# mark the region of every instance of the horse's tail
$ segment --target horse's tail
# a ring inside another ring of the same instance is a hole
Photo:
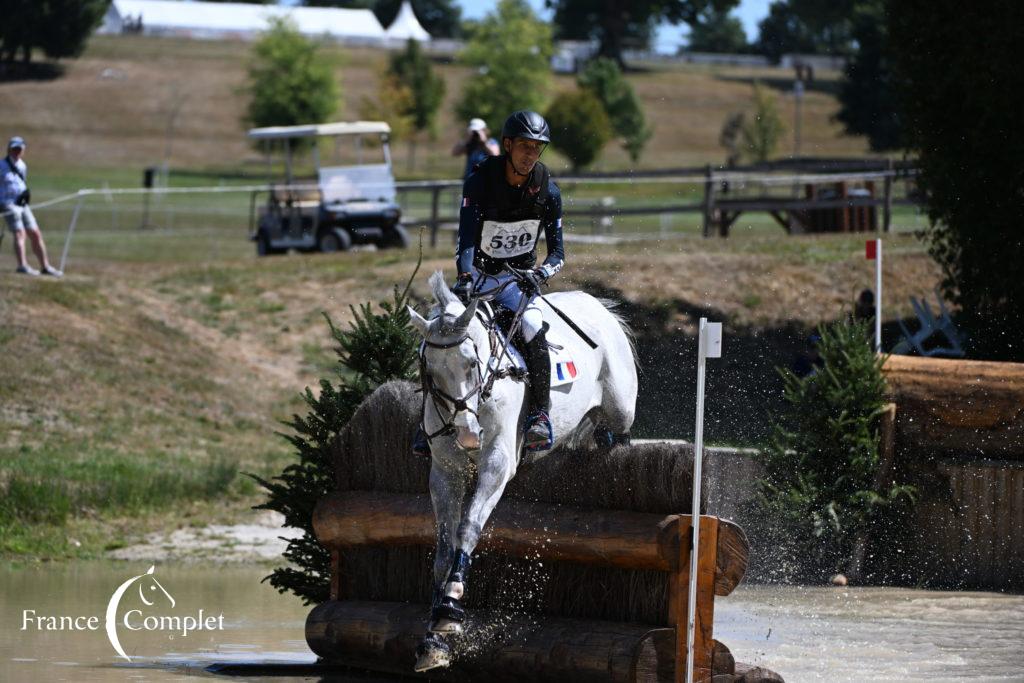
[[[598,297],[597,300],[608,312],[616,322],[627,338],[634,363],[639,370],[639,365],[636,346],[636,335],[634,331],[621,314],[617,310],[622,303],[617,301]]]

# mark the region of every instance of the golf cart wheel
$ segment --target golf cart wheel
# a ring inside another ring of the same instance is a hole
[[[396,223],[386,235],[382,241],[381,248],[408,248],[410,243],[410,238],[404,226]]]
[[[352,243],[351,237],[346,231],[339,229],[334,230],[328,230],[322,233],[318,241],[319,250],[324,253],[332,253],[340,251],[346,251],[350,248]]]
[[[264,233],[260,233],[257,238],[256,245],[257,255],[260,256],[278,255],[285,252],[284,250],[272,247],[268,236]]]

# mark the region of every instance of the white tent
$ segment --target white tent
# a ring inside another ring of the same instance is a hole
[[[399,40],[403,41],[411,39],[422,42],[431,41],[431,35],[422,27],[417,18],[409,0],[404,0],[395,19],[385,31],[386,37],[390,40]]]
[[[269,17],[290,17],[303,35],[350,41],[378,43],[385,39],[383,28],[371,10],[309,7],[290,7],[241,3],[222,3],[176,0],[113,0],[100,29],[101,33],[120,33],[133,30],[156,35],[180,35],[196,38],[253,38],[266,29]]]

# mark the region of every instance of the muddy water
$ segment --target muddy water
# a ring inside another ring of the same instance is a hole
[[[306,609],[294,598],[282,596],[258,580],[268,572],[260,569],[178,565],[158,565],[151,576],[145,576],[148,564],[98,563],[0,570],[0,681],[169,681],[191,676],[214,680],[297,681],[303,678],[227,678],[210,676],[204,668],[215,662],[311,662],[315,659],[302,640]],[[786,588],[750,586],[716,602],[715,636],[729,646],[738,660],[765,665],[781,673],[787,681],[1024,681],[1024,596],[889,589]],[[130,662],[117,655],[105,630],[105,614],[116,588],[138,575],[144,575],[128,586],[115,606],[115,636]],[[161,628],[187,625],[182,617],[198,618],[202,609],[204,630],[191,630],[187,635]],[[65,630],[48,630],[48,617],[79,617]]]

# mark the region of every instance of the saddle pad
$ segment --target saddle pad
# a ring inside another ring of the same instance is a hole
[[[551,386],[555,387],[570,384],[578,378],[579,371],[562,340],[549,331],[547,335],[548,342],[562,348],[551,347],[549,351],[551,360]]]

